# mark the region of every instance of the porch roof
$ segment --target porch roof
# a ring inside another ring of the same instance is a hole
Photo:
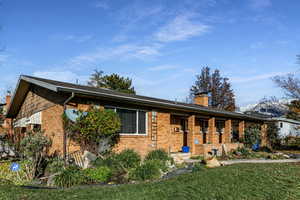
[[[71,94],[73,93],[78,96],[85,96],[91,98],[101,98],[114,100],[114,101],[153,107],[166,109],[177,110],[182,112],[186,112],[199,114],[214,115],[218,116],[252,120],[267,121],[269,118],[255,116],[236,112],[231,112],[203,106],[162,99],[138,95],[128,94],[115,91],[109,89],[101,88],[96,88],[88,86],[81,85],[63,82],[47,79],[29,76],[22,75],[20,77],[10,105],[6,115],[9,118],[13,118],[17,115],[19,110],[26,95],[29,90],[30,85],[37,85],[41,87],[46,88],[50,90],[58,93]]]

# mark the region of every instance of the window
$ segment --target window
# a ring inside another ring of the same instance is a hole
[[[220,134],[222,134],[224,131],[225,125],[225,121],[218,120],[218,122],[217,120],[215,124],[216,130],[216,132]]]
[[[284,123],[280,122],[280,128],[283,128],[283,124]]]
[[[120,118],[121,124],[120,134],[146,134],[146,123],[147,119],[146,112],[141,110],[130,109],[122,108],[118,108],[107,106],[105,106],[105,109],[113,110],[118,114]]]
[[[200,120],[199,125],[200,123],[200,131],[203,133],[207,133],[208,131],[208,120]]]

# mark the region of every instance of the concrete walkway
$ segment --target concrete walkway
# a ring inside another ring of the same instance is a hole
[[[219,162],[223,165],[229,165],[243,163],[295,163],[300,162],[300,158],[296,159],[282,159],[278,160],[262,159],[250,159],[236,160],[220,161]]]

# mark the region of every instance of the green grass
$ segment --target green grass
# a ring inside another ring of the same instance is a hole
[[[36,190],[24,189],[12,186],[0,186],[0,200],[12,200],[16,199],[29,200],[41,200],[46,199],[57,200],[62,199],[66,200],[71,199],[120,199],[124,200],[149,199],[186,199],[190,200],[195,199],[217,199],[215,200],[230,199],[236,200],[243,199],[248,199],[252,200],[261,199],[277,199],[281,200],[290,199],[300,199],[300,164],[241,164],[211,169],[204,169],[198,172],[183,175],[167,180],[156,182],[131,185],[126,185],[110,187],[92,186],[87,186],[61,190]]]

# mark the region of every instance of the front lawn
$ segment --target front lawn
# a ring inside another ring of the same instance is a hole
[[[209,169],[201,168],[200,171],[183,175],[167,180],[156,182],[117,186],[85,186],[62,190],[40,190],[24,189],[13,186],[0,186],[0,200],[11,200],[15,199],[30,200],[39,199],[37,200],[49,199],[53,200],[64,199],[120,199],[124,200],[149,199],[213,199],[249,199],[253,200],[260,199],[300,199],[300,163],[295,164],[243,164],[220,167],[221,168]]]

